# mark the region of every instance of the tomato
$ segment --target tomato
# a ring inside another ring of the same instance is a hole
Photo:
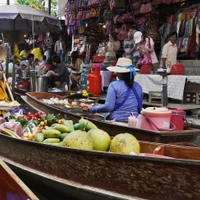
[[[27,112],[29,113],[26,115],[30,116],[35,115],[31,112]]]
[[[35,117],[30,118],[33,120],[39,120],[37,119],[39,118]]]
[[[27,120],[31,120],[31,117],[27,116],[26,119]]]

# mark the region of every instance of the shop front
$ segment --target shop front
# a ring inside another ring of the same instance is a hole
[[[189,76],[192,75],[200,75],[199,65],[195,64],[199,57],[200,21],[200,6],[197,1],[177,0],[127,0],[123,1],[117,0],[110,1],[100,0],[80,0],[72,1],[74,0],[66,2],[64,10],[66,30],[68,35],[73,35],[74,41],[73,39],[72,49],[78,50],[86,64],[91,60],[95,63],[101,64],[105,58],[105,47],[108,41],[108,37],[111,32],[116,32],[123,48],[123,42],[131,25],[136,24],[141,33],[145,31],[148,36],[152,38],[155,44],[154,46],[156,54],[159,60],[163,45],[169,40],[169,34],[173,31],[177,32],[178,37],[177,40],[177,61],[185,66],[185,75]],[[123,28],[123,35],[121,34]]]

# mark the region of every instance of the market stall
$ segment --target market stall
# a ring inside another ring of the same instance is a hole
[[[168,94],[168,98],[170,98],[183,101],[183,100],[185,85],[188,82],[193,82],[200,83],[200,77],[198,76],[186,76],[170,75],[169,77],[168,75],[167,88]],[[142,86],[143,90],[144,93],[149,94],[150,91],[162,91],[163,89],[163,80],[162,76],[158,75],[151,75],[153,74],[148,75],[144,75],[140,74],[135,77],[135,81],[139,83]]]

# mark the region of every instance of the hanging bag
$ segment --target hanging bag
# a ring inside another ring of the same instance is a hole
[[[163,0],[163,3],[166,4],[171,4],[173,0]]]
[[[152,65],[152,61],[149,51],[147,55],[145,55],[139,59],[137,64],[140,68],[142,65]],[[149,46],[150,48],[150,37],[148,41]]]
[[[140,12],[141,14],[145,14],[151,12],[152,10],[152,6],[151,2],[150,2],[146,4],[142,4],[140,8]]]
[[[113,18],[113,14],[111,10],[107,7],[104,12],[103,14],[103,18],[105,21],[110,20],[114,19]]]
[[[152,62],[150,54],[148,53],[147,55],[143,57],[138,60],[138,64],[136,64],[140,67],[143,65],[152,65]]]
[[[113,1],[113,7],[117,8],[121,8],[125,7],[125,0],[110,0]]]
[[[117,37],[119,40],[123,40],[127,38],[128,36],[126,28],[126,24],[123,24],[117,36]]]
[[[152,5],[155,6],[159,5],[163,3],[163,0],[152,0]]]
[[[131,22],[135,20],[135,18],[133,12],[131,1],[132,0],[129,0],[129,5],[128,3],[126,10],[126,14],[125,12],[122,16],[122,20],[125,22]],[[130,7],[130,11],[129,9]]]

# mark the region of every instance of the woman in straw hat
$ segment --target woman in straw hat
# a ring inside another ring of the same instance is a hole
[[[83,111],[89,111],[93,113],[98,112],[98,113],[103,112],[108,112],[111,114],[106,118],[109,120],[113,120],[121,122],[126,122],[128,121],[128,117],[132,114],[137,117],[138,115],[138,111],[143,108],[142,107],[142,103],[143,95],[142,87],[136,82],[134,82],[134,77],[136,74],[136,70],[133,66],[132,64],[132,60],[128,58],[119,58],[117,64],[116,62],[116,66],[106,68],[110,71],[115,72],[118,79],[119,80],[111,82],[108,88],[108,90],[105,103],[103,105],[99,106],[93,106],[88,104],[82,103],[81,102],[81,107]]]

